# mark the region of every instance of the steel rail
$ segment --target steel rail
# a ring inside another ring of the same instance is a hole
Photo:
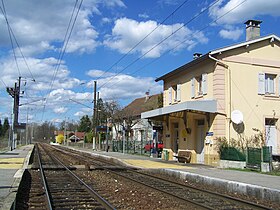
[[[126,169],[130,172],[133,173],[137,173],[147,177],[152,178],[163,181],[169,183],[171,183],[182,188],[194,190],[201,193],[210,195],[214,198],[218,198],[226,200],[228,202],[232,202],[244,206],[244,205],[261,209],[271,210],[271,208],[248,201],[227,195],[203,189],[203,190],[193,186],[188,186],[166,179],[148,174],[143,173],[138,171]],[[204,208],[209,209],[217,209],[212,207],[201,204],[193,201],[194,200],[189,200],[173,194],[165,190],[159,189],[150,185],[126,176],[119,173],[123,173],[121,172],[117,172],[113,170],[106,168],[105,170],[109,171],[113,173],[121,176],[125,178],[141,184],[170,195],[179,199],[190,202],[196,205],[198,205]],[[76,152],[75,156],[77,157],[77,156],[83,159],[85,159],[86,158],[79,154],[76,154],[80,152],[78,152],[74,150]],[[100,160],[100,159],[97,161],[101,162],[110,163],[108,161]],[[93,163],[99,166],[102,167],[102,165],[95,162]],[[58,148],[56,148],[57,150],[62,151],[62,149]],[[88,158],[85,162],[89,162]],[[112,165],[117,165],[115,164],[109,163]],[[70,155],[74,155],[69,153],[68,153]]]
[[[155,176],[151,174],[146,174],[142,172],[136,171],[130,171],[134,173],[140,173],[138,174],[149,176],[147,177],[152,177],[158,180],[159,179],[163,181],[166,181],[183,187],[192,189],[208,193],[209,194],[220,197],[224,197],[226,199],[235,200],[233,201],[240,202],[242,204],[253,206],[257,208],[259,208],[267,210],[272,210],[272,209],[265,206],[254,203],[249,201],[243,200],[239,198],[234,197],[227,195],[215,192],[204,189],[202,190],[196,187],[192,186],[188,186],[178,183],[174,181],[170,180],[160,177]]]
[[[49,154],[49,156],[50,156],[56,161],[64,168],[65,168],[67,172],[68,172],[78,181],[88,189],[86,190],[89,190],[94,196],[97,201],[104,207],[108,210],[115,210],[115,209],[108,201],[103,198],[94,190],[81,179],[66,166],[57,158]]]
[[[205,194],[209,194],[210,196],[217,197],[221,197],[230,201],[232,200],[242,205],[246,205],[250,207],[254,207],[260,209],[268,210],[272,210],[271,208],[264,206],[248,201],[237,198],[227,195],[222,194],[204,189],[203,190],[193,186],[188,186],[166,179],[152,175],[143,173],[138,171],[133,170],[129,170],[130,173],[135,173],[140,174],[143,176],[144,176],[158,180],[160,180],[164,182],[172,183],[174,185],[188,189],[196,190],[197,191]],[[118,174],[125,177],[125,175],[119,174],[123,172],[110,171],[113,173]],[[126,178],[133,180],[135,179],[128,177]],[[134,180],[136,181],[138,181],[139,180]],[[167,191],[162,190],[165,192]],[[214,209],[216,209],[215,207]]]
[[[44,170],[42,166],[41,157],[38,146],[39,145],[35,144],[35,147],[37,151],[37,154],[39,165],[41,175],[43,184],[44,185],[45,193],[48,205],[48,209],[50,210],[54,209],[52,207],[51,198],[50,200],[49,190],[47,186]]]

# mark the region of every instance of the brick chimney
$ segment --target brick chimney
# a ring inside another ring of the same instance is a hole
[[[193,57],[194,60],[202,56],[202,54],[200,53],[195,53],[194,52]]]
[[[148,90],[146,93],[145,91],[145,102],[147,102],[150,96],[150,94]]]
[[[245,25],[246,23],[246,41],[248,41],[259,38],[260,36],[260,25],[262,22],[263,21],[253,20],[249,20],[244,23]]]

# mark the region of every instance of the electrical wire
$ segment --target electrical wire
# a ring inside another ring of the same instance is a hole
[[[205,12],[222,0],[216,0],[215,2],[211,4],[207,7],[203,9],[197,14],[191,18],[191,19],[186,22],[181,26],[169,35],[156,44],[151,48],[143,54],[137,58],[125,67],[120,71],[113,76],[106,82],[99,87],[100,88],[104,87],[107,84],[117,76],[124,71],[134,64],[150,52],[160,45],[165,41],[175,34],[180,30],[193,21]],[[172,48],[172,50],[174,49],[176,48]]]
[[[21,77],[21,73],[19,67],[17,59],[15,52],[15,51],[14,47],[15,49],[14,43],[12,38],[10,25],[8,20],[7,17],[4,4],[4,1],[2,0],[2,3],[3,9],[0,5],[1,12],[3,13],[5,21],[6,21],[8,31],[9,37],[10,40],[13,53],[13,55],[17,69],[18,73],[18,76]]]
[[[186,0],[181,4],[170,14],[162,21],[151,31],[138,42],[128,51],[119,59],[105,71],[95,80],[101,79],[100,78],[109,71],[121,61],[130,53],[138,46],[147,38],[156,30],[167,20],[171,17],[173,17],[174,14],[185,4],[190,0]]]
[[[196,33],[192,34],[194,36],[199,33],[203,31],[209,27],[214,23],[216,22],[231,12],[235,9],[240,6],[248,0],[243,0],[242,2],[237,5],[226,12],[222,15],[216,18],[216,19],[209,23],[204,27],[197,31]],[[155,62],[175,49],[188,40],[189,38],[181,42],[173,48],[172,48],[164,53],[159,57],[146,64],[132,73],[131,75],[133,75],[141,70]],[[117,84],[119,82],[115,82],[114,84],[108,87],[109,88],[110,88]],[[104,85],[103,86],[104,88]]]
[[[73,31],[74,26],[76,22],[79,12],[83,2],[83,0],[81,0],[73,21],[72,20],[74,16],[75,8],[76,10],[78,0],[76,0],[75,5],[72,12],[71,16],[64,39],[63,43],[64,43],[63,47],[60,49],[62,49],[60,52],[59,57],[56,68],[54,72],[54,74],[49,91],[49,93],[45,101],[44,108],[42,114],[42,119],[43,121],[46,106],[49,96],[53,86],[55,80],[59,69],[64,55],[66,51],[67,47],[68,44]],[[71,23],[72,23],[71,29],[70,27]],[[68,34],[69,29],[70,28],[70,32]]]

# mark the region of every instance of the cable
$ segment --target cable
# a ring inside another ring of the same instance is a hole
[[[190,0],[186,0],[181,4],[170,14],[162,21],[150,32],[137,43],[124,55],[119,59],[105,71],[99,76],[96,80],[100,79],[104,74],[110,70],[122,60],[131,52],[148,37],[157,29],[167,20],[172,16],[173,18],[174,13],[176,13],[183,5],[189,1]]]
[[[16,44],[22,57],[27,68],[30,74],[33,81],[35,82],[35,79],[31,71],[29,66],[23,53],[20,46],[12,29],[9,23],[6,12],[4,2],[4,0],[2,0],[2,2],[3,10],[1,6],[0,7],[5,19],[9,29],[8,29],[15,41]]]
[[[83,2],[83,0],[81,0],[77,11],[71,27],[69,34],[68,33],[70,27],[74,14],[74,12],[76,8],[78,0],[76,0],[75,5],[73,9],[72,13],[68,26],[66,33],[64,38],[66,38],[67,38],[66,43],[64,39],[64,44],[61,51],[60,52],[59,59],[57,64],[57,68],[55,70],[54,74],[49,91],[49,93],[46,98],[42,115],[42,119],[43,121],[45,110],[45,109],[49,96],[48,96],[50,93],[54,83],[56,77],[60,66],[61,64],[62,59],[64,55],[68,44],[72,33],[73,31],[74,26],[76,22],[77,18],[78,15]]]
[[[208,10],[220,1],[222,0],[216,0],[215,2],[211,4],[207,7],[202,10],[192,18],[186,22],[180,27],[171,34],[169,35],[158,43],[151,48],[139,57],[129,64],[124,68],[112,77],[109,80],[109,81],[103,84],[102,84],[100,88],[104,87],[107,84],[118,75],[125,70],[131,66],[146,55],[154,49],[165,41],[176,33],[191,22],[197,18],[201,15],[206,11]],[[175,49],[174,47],[173,49]]]
[[[192,34],[193,36],[198,33],[200,33],[200,32],[205,30],[207,28],[213,23],[214,23],[229,13],[235,9],[240,6],[248,0],[245,0],[243,1],[234,7],[229,10],[225,13],[214,20],[206,25],[206,26],[201,29],[194,34]],[[169,50],[162,54],[163,55],[159,57],[146,64],[132,73],[131,75],[135,74],[136,73],[144,68],[149,65],[153,63],[161,58],[178,47],[182,44],[188,40],[187,38],[186,40],[185,40],[177,45],[173,48]],[[110,88],[114,86],[114,85],[118,83],[117,81],[116,83],[115,83],[108,88]],[[101,86],[104,87],[104,86],[105,85]]]
[[[14,45],[11,33],[11,30],[8,19],[7,18],[5,9],[3,0],[2,0],[2,4],[3,8],[0,6],[1,11],[3,14],[7,25],[9,36],[9,37],[11,44],[14,58],[18,72],[18,76],[21,77],[21,73],[19,68],[17,58],[15,52]]]

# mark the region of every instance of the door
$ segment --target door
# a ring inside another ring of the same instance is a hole
[[[173,126],[172,141],[172,149],[174,153],[177,153],[178,152],[179,136],[179,125],[178,123],[174,123]]]
[[[265,124],[266,141],[266,146],[272,146],[272,154],[277,154],[277,134],[276,123],[276,119],[267,119],[265,120],[266,126]]]
[[[196,150],[197,154],[197,163],[199,163],[203,164],[204,162],[204,143],[205,139],[204,124],[204,120],[198,120],[197,123],[197,152]]]

